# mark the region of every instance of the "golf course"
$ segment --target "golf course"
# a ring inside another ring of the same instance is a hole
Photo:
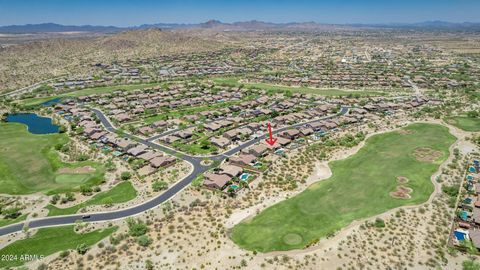
[[[410,125],[400,130],[371,136],[357,153],[343,160],[334,161],[329,164],[333,173],[331,177],[313,184],[300,194],[267,208],[256,216],[237,225],[232,229],[231,237],[234,242],[244,249],[262,252],[281,250],[301,249],[339,230],[354,221],[380,214],[386,211],[400,206],[420,204],[428,200],[434,189],[431,177],[438,169],[441,163],[446,160],[449,154],[449,148],[455,141],[455,137],[449,133],[448,129],[442,125],[418,123]]]
[[[92,246],[93,245],[114,232],[119,228],[117,227],[111,227],[101,230],[97,230],[81,234],[74,232],[74,225],[70,226],[47,228],[40,229],[31,237],[16,241],[8,245],[0,250],[0,254],[6,254],[17,255],[17,258],[13,258],[12,260],[4,260],[0,261],[0,268],[15,267],[26,263],[26,261],[20,259],[19,256],[29,254],[40,256],[47,256],[59,251],[76,249],[80,245]],[[60,238],[63,241],[59,241]]]
[[[476,117],[460,116],[456,116],[445,119],[447,123],[451,124],[465,131],[472,132],[479,132],[480,130],[480,118]]]
[[[72,162],[63,162],[55,149],[64,145],[68,142],[68,138],[66,134],[57,133],[40,135],[41,134],[31,134],[25,125],[16,123],[0,123],[0,147],[2,154],[0,157],[0,184],[2,187],[1,193],[18,195],[19,194],[28,194],[38,192],[42,192],[50,194],[77,190],[80,185],[91,184],[97,184],[103,179],[104,169],[102,165],[92,161]]]
[[[309,94],[313,94],[323,96],[383,96],[387,94],[378,89],[349,90],[329,88],[330,89],[323,89],[300,86],[294,86],[280,85],[264,83],[243,83],[239,82],[239,78],[233,77],[220,77],[218,78],[213,78],[212,81],[220,85],[224,86],[237,87],[241,87],[249,89],[263,89],[269,91],[278,92],[282,92],[289,91],[293,93]]]

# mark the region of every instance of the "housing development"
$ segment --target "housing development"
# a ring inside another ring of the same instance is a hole
[[[356,25],[305,23],[270,23],[255,21],[228,23],[213,20],[198,24],[143,25],[133,28],[48,25],[0,26],[0,269],[480,269],[480,26],[476,24],[428,25]]]

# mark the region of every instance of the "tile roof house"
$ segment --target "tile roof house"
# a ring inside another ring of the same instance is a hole
[[[469,234],[468,234],[470,239],[473,243],[476,248],[479,249],[480,249],[480,231],[478,230],[468,230]]]
[[[136,144],[135,142],[129,139],[125,138],[119,138],[115,143],[117,146],[121,148],[125,151],[129,150],[129,149],[134,147]]]
[[[288,130],[287,130],[283,132],[282,132],[281,136],[289,139],[293,139],[297,138],[300,134],[300,131],[296,129],[290,129]]]
[[[254,156],[257,157],[263,156],[268,150],[268,147],[264,144],[259,144],[254,146],[249,149],[249,153]]]
[[[220,166],[221,172],[220,170],[219,174],[225,174],[230,176],[233,177],[239,176],[243,171],[243,170],[241,167],[233,165],[223,164],[224,165]]]
[[[152,127],[154,128],[158,128],[167,126],[168,123],[164,120],[160,120],[158,121],[157,121],[151,124]]]
[[[210,140],[214,145],[220,147],[220,148],[224,148],[230,144],[230,140],[224,137],[212,137]]]
[[[138,145],[135,147],[131,148],[128,150],[126,152],[131,155],[136,157],[146,152],[147,147],[144,145]]]
[[[153,133],[154,131],[154,129],[148,126],[146,126],[139,128],[138,131],[140,134],[145,135],[149,135]]]
[[[169,166],[169,165],[174,163],[176,159],[172,157],[168,156],[159,156],[161,157],[156,157],[152,159],[149,161],[151,165],[155,168],[164,167]]]
[[[306,127],[304,127],[300,129],[300,133],[304,136],[308,136],[309,135],[314,133],[312,132],[314,132],[312,128]]]
[[[148,161],[156,157],[159,157],[163,155],[163,154],[157,152],[151,151],[147,151],[137,156],[137,158],[144,159],[142,160]]]
[[[92,140],[97,140],[101,138],[102,137],[108,133],[104,131],[98,131],[100,132],[96,132],[89,136]]]
[[[236,164],[242,166],[248,166],[257,158],[253,155],[249,154],[240,154],[242,155],[232,157],[229,159],[230,163]]]
[[[212,123],[207,123],[209,124],[204,125],[205,129],[212,131],[216,131],[220,129],[221,127],[220,125],[214,122],[210,122]]]
[[[231,179],[232,178],[228,175],[224,174],[220,174],[208,173],[208,172],[204,174],[204,185],[211,188],[222,189]]]

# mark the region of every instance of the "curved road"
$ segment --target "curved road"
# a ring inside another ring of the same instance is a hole
[[[14,224],[0,228],[0,236],[7,235],[16,232],[22,231],[23,227],[27,224],[29,228],[36,228],[56,226],[73,224],[84,216],[89,215],[89,219],[82,219],[86,222],[93,222],[114,220],[124,218],[142,213],[157,206],[170,199],[187,186],[199,175],[207,171],[210,167],[200,164],[204,157],[197,157],[188,155],[167,147],[142,139],[130,134],[125,134],[125,136],[152,148],[160,150],[172,155],[175,155],[188,162],[193,166],[192,172],[187,176],[178,182],[163,193],[153,199],[129,208],[107,212],[68,215],[64,216],[48,217],[40,218]],[[267,133],[236,147],[221,154],[208,158],[213,160],[222,161],[228,156],[230,156],[262,140],[266,139]],[[276,129],[273,133],[276,134],[291,128],[302,126],[306,124],[321,120],[328,119],[348,113],[348,108],[342,107],[338,114],[329,116]],[[107,130],[111,132],[117,132],[105,115],[101,111],[96,109],[92,109]]]

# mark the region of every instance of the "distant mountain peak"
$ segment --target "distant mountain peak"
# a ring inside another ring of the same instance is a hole
[[[19,25],[0,26],[0,33],[31,33],[54,32],[85,32],[114,33],[127,30],[156,28],[165,29],[213,28],[219,30],[236,30],[241,31],[278,29],[302,29],[321,30],[329,28],[360,28],[364,27],[373,28],[387,28],[410,29],[461,30],[480,31],[480,23],[465,22],[461,23],[455,23],[438,20],[427,21],[415,23],[395,23],[373,24],[323,24],[311,21],[307,22],[273,23],[256,20],[242,21],[231,23],[225,23],[215,19],[212,19],[205,22],[197,24],[171,23],[167,23],[145,24],[137,26],[127,27],[105,26],[85,25],[63,25],[55,23],[46,23]]]

